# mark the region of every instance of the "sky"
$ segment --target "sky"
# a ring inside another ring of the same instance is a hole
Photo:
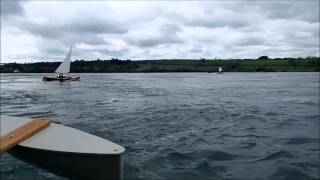
[[[218,58],[256,58],[265,54],[271,58],[282,57],[296,57],[319,56],[319,0],[314,0],[248,1],[238,0],[230,1],[112,1],[44,1],[17,1],[1,0],[1,63],[16,62],[59,61],[64,59],[71,45],[73,45],[73,59],[82,59],[86,60],[115,58],[136,60],[147,59],[168,59],[179,58],[196,59],[205,58],[209,59]]]

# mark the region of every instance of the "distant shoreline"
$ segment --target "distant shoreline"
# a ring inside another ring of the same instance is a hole
[[[218,71],[218,67],[221,66],[224,72],[320,72],[320,57],[312,57],[310,58],[304,58],[260,59],[212,60],[203,59],[199,60],[177,60],[173,59],[169,60],[144,60],[140,61],[122,60],[115,59],[109,60],[97,60],[91,61],[77,60],[71,63],[71,73],[140,73],[183,72],[205,72],[214,73]],[[2,64],[0,67],[0,73],[53,73],[61,62],[38,62],[36,63],[14,63]]]

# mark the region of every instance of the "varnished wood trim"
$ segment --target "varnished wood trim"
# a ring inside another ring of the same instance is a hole
[[[31,137],[44,129],[50,126],[51,121],[47,119],[36,119],[32,121],[28,123],[27,123],[20,127],[10,132],[5,135],[1,136],[0,143],[0,155],[1,155],[16,145]]]

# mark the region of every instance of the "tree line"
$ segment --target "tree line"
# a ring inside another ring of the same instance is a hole
[[[98,59],[89,61],[81,60],[77,60],[71,63],[71,73],[103,73],[126,72],[216,72],[220,65],[224,71],[231,72],[255,72],[259,71],[264,72],[282,72],[311,71],[320,72],[320,57],[292,58],[276,58],[272,59],[267,56],[262,56],[256,59],[203,59],[205,58],[197,59],[171,59],[149,60],[138,60],[134,61],[130,60],[122,60],[118,59],[102,60]],[[12,73],[16,72],[23,73],[53,73],[61,62],[38,62],[34,63],[13,63],[1,64],[0,69],[0,73]]]

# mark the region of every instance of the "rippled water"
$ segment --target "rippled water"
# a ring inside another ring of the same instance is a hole
[[[40,117],[49,117],[56,121],[85,131],[123,145],[126,149],[124,165],[124,179],[238,179],[242,180],[255,179],[286,179],[290,180],[319,179],[319,155],[320,151],[319,138],[319,73],[226,73],[222,75],[210,73],[156,73],[144,74],[81,74],[81,82],[50,82],[42,83],[42,74],[1,74],[1,114],[35,118]],[[64,179],[13,158],[9,154],[1,157],[1,179]]]

